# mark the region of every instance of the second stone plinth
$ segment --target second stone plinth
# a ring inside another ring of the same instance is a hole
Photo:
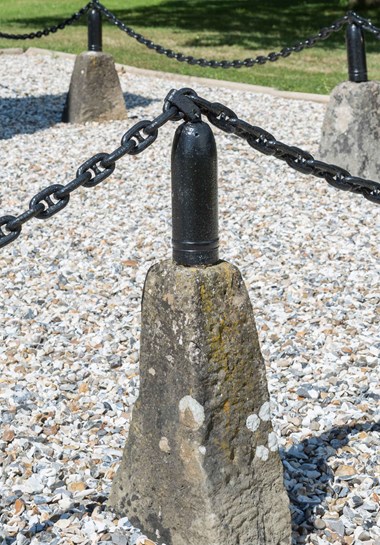
[[[338,85],[332,92],[323,123],[320,147],[320,155],[323,160],[337,165],[347,170],[353,175],[371,179],[375,181],[380,180],[380,157],[378,152],[379,146],[380,124],[380,82],[372,81],[357,83],[348,81]]]
[[[183,267],[168,261],[151,267],[146,280],[143,298],[140,370],[141,378],[140,394],[133,411],[131,426],[121,465],[114,480],[110,504],[119,515],[126,516],[151,539],[168,545],[291,545],[291,528],[288,498],[284,488],[282,467],[270,418],[270,406],[263,359],[261,355],[250,301],[239,271],[225,261],[210,267]]]
[[[112,56],[101,52],[88,51],[78,55],[75,62],[65,108],[62,119],[66,122],[75,123],[84,123],[90,121],[96,121],[100,122],[127,118],[127,113],[124,98]]]

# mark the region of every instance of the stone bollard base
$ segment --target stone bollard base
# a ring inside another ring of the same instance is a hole
[[[141,382],[140,394],[133,411],[130,430],[121,465],[114,479],[109,505],[121,516],[126,516],[151,539],[169,545],[291,545],[291,524],[288,498],[284,488],[282,465],[278,454],[276,436],[272,429],[264,363],[260,351],[250,300],[238,269],[225,262],[209,267],[183,267],[168,261],[153,266],[148,273],[143,294],[140,370]]]
[[[320,145],[320,156],[325,161],[336,164],[347,170],[353,175],[376,180],[380,180],[380,157],[378,151],[379,147],[380,121],[380,82],[374,81],[359,83],[345,82],[337,86],[332,92],[324,120]]]
[[[77,123],[84,123],[88,121],[106,121],[120,119],[125,119],[127,115],[125,103],[118,76],[112,56],[101,52],[88,51],[77,56],[73,71],[68,95],[62,119],[64,122]]]

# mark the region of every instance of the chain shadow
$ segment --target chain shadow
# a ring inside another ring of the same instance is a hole
[[[0,140],[10,139],[19,134],[32,134],[49,128],[57,124],[62,122],[62,117],[66,101],[67,93],[63,93],[56,95],[52,95],[17,97],[10,97],[0,98]],[[125,92],[123,94],[127,110],[131,111],[135,108],[148,106],[149,104],[158,100],[149,98],[131,93]]]
[[[284,468],[285,485],[289,496],[292,519],[292,526],[294,537],[292,543],[298,545],[306,543],[307,537],[310,533],[316,532],[313,523],[316,513],[323,514],[322,502],[328,494],[337,497],[348,484],[348,482],[337,483],[333,486],[334,474],[327,462],[330,457],[336,454],[338,450],[349,443],[349,436],[362,432],[380,432],[380,422],[366,423],[338,426],[318,435],[304,440],[288,449],[279,449]]]

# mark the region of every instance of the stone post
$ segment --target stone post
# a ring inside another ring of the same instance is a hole
[[[79,55],[76,59],[65,106],[62,118],[63,122],[78,123],[84,123],[88,121],[106,121],[118,119],[125,119],[127,115],[125,103],[120,83],[112,56],[102,52],[101,13],[94,7],[89,11],[88,20],[88,51]]]
[[[323,123],[322,132],[319,150],[321,159],[336,164],[347,170],[353,175],[376,180],[380,179],[380,158],[378,152],[378,141],[380,130],[380,82],[374,81],[368,81],[365,50],[365,44],[363,30],[353,23],[348,23],[346,30],[346,38],[349,81],[338,85],[332,92]]]
[[[347,170],[353,175],[371,179],[376,181],[380,179],[380,157],[378,152],[379,148],[380,120],[380,82],[372,81],[357,83],[348,81],[340,84],[333,91],[325,114],[319,150],[321,159],[330,163],[336,164]]]
[[[114,480],[109,504],[120,516],[126,516],[152,540],[170,545],[291,545],[291,529],[288,497],[284,488],[282,466],[271,422],[270,407],[265,371],[249,297],[238,269],[229,263],[218,260],[215,223],[203,222],[198,230],[191,220],[187,230],[177,218],[175,223],[183,238],[174,237],[174,255],[180,260],[198,261],[194,253],[212,263],[186,266],[170,260],[154,265],[148,272],[143,292],[140,366],[141,388],[134,409],[128,438],[121,464]],[[212,131],[202,122],[179,126],[173,148],[173,177],[177,176],[178,160],[177,153],[183,153],[182,169],[189,173],[182,178],[191,186],[213,184],[216,174],[211,166],[202,171],[198,168],[205,158],[204,152],[213,154]],[[194,151],[187,154],[189,146],[180,142],[184,138],[193,139]],[[177,214],[179,209],[177,196],[172,196]],[[194,200],[202,211],[208,205]],[[173,180],[173,192],[182,191]],[[185,162],[186,157],[193,159],[193,167]],[[208,198],[213,199],[216,193],[211,189]],[[208,238],[202,244],[198,237]],[[217,163],[210,157],[210,165]],[[190,235],[193,240],[183,240]]]

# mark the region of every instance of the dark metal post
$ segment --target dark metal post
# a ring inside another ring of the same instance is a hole
[[[348,64],[349,81],[356,82],[364,82],[368,81],[366,59],[364,34],[362,29],[354,23],[348,23],[346,30],[346,40]]]
[[[211,129],[207,123],[200,122],[186,122],[179,126],[175,134],[172,149],[172,207],[173,223],[172,228],[173,258],[176,263],[187,266],[210,265],[217,263],[219,259],[217,180],[217,155],[215,139]]]
[[[88,50],[93,51],[102,52],[102,29],[101,14],[100,10],[94,7],[89,10],[88,17]]]

